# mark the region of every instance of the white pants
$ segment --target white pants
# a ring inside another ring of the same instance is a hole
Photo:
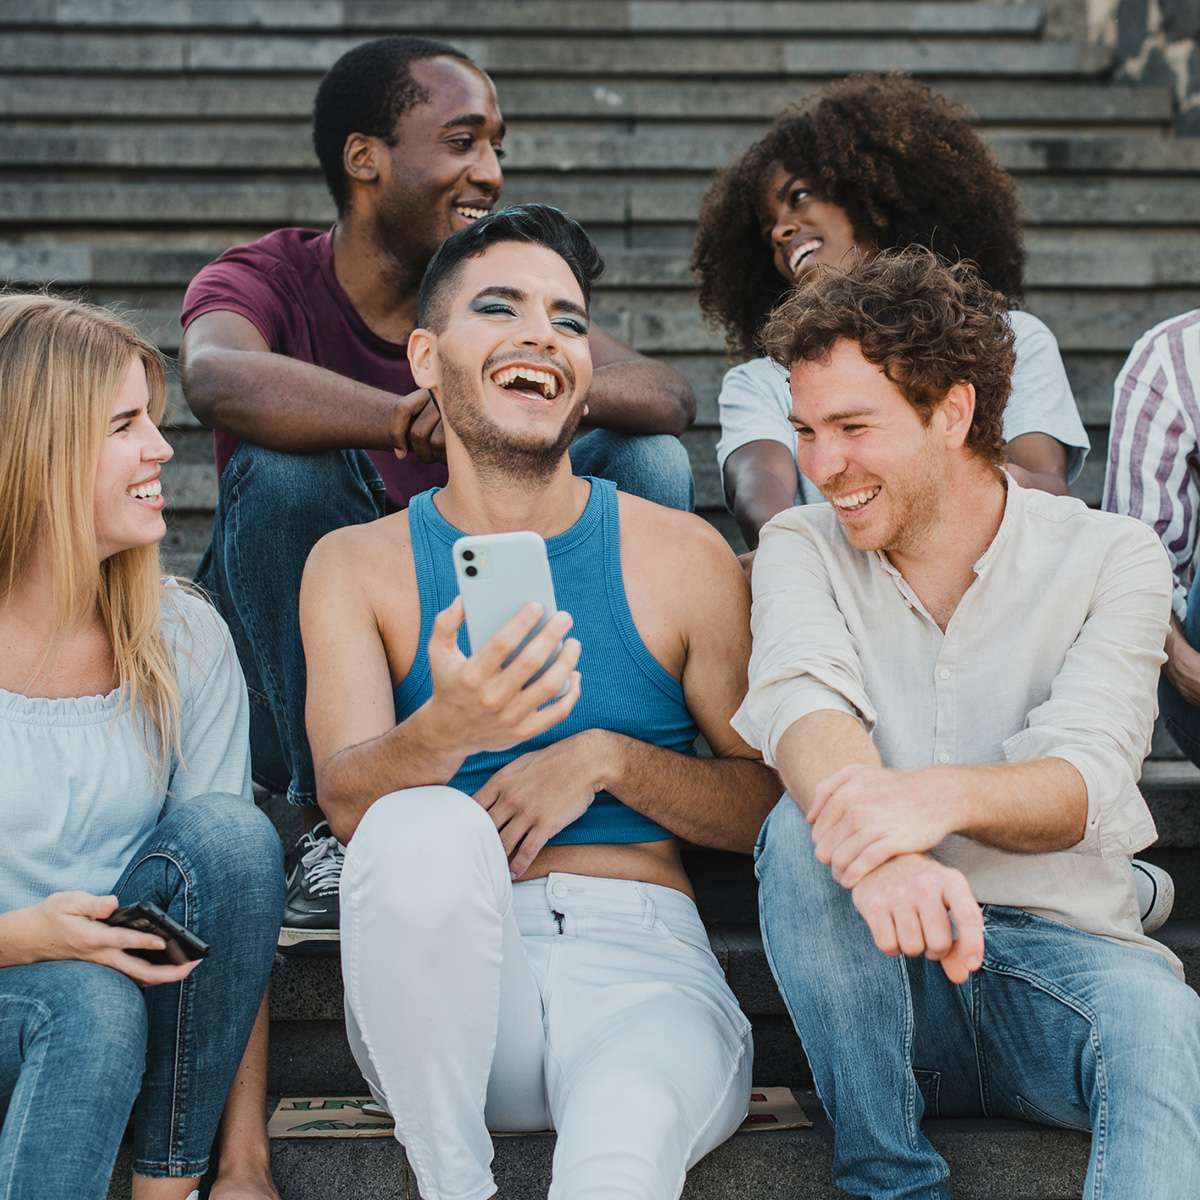
[[[513,885],[499,837],[487,813],[471,797],[447,787],[421,787],[386,795],[369,809],[349,845],[341,882],[341,942],[348,1035],[356,1060],[377,1098],[392,1114],[425,1200],[484,1200],[493,1194],[491,1130],[557,1130],[551,1200],[676,1200],[688,1168],[737,1129],[748,1108],[752,1060],[750,1029],[722,975],[693,902],[675,889],[635,882],[562,874]]]

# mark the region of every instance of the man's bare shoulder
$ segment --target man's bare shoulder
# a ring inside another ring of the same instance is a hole
[[[412,596],[417,588],[407,510],[366,523],[333,530],[318,541],[309,555],[305,570],[306,583],[311,587],[338,591],[355,590],[372,597]]]
[[[681,564],[686,562],[722,573],[728,570],[741,573],[733,551],[718,530],[696,514],[668,508],[626,493],[618,493],[623,557],[627,548],[636,552],[639,560],[646,559],[649,565],[666,563]]]

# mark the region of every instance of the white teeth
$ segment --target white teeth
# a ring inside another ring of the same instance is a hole
[[[861,507],[878,494],[881,488],[877,485],[876,487],[841,496],[831,498],[832,505],[843,510]]]
[[[478,219],[488,215],[488,210],[471,208],[464,206],[456,206],[455,211],[471,219]]]
[[[127,489],[127,494],[139,499],[148,499],[160,496],[162,491],[161,480],[156,480],[150,483],[138,485]]]
[[[821,239],[809,239],[798,246],[793,250],[788,260],[789,269],[794,275],[801,263],[809,254],[813,253],[821,247],[822,243]]]
[[[545,399],[554,399],[558,392],[558,381],[556,376],[550,373],[526,367],[510,367],[495,373],[492,377],[493,381],[500,387],[506,387],[519,378],[539,385]]]

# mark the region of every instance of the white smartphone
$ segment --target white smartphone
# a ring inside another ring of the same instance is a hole
[[[476,653],[498,630],[530,602],[540,602],[544,611],[537,624],[503,665],[507,665],[557,611],[553,585],[544,540],[532,530],[507,533],[465,536],[456,540],[452,552],[459,591],[463,599],[468,636],[472,654]],[[552,664],[562,647],[561,641],[546,662],[528,682],[532,683]],[[560,696],[568,690],[569,683],[564,685]]]

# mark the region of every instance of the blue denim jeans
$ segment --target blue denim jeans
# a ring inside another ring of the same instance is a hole
[[[1167,727],[1180,749],[1195,765],[1200,765],[1200,710],[1190,704],[1169,681],[1164,670],[1160,677],[1158,693],[1160,711]],[[1186,640],[1194,648],[1200,648],[1200,571],[1189,592],[1184,628]]]
[[[306,672],[298,616],[299,587],[305,562],[314,544],[329,531],[379,518],[385,513],[384,484],[364,451],[349,450],[303,455],[285,454],[242,441],[222,474],[211,542],[195,576],[229,626],[247,682],[250,705],[252,768],[256,782],[296,804],[316,804],[314,771],[304,723]],[[596,429],[579,439],[570,450],[573,471],[608,478],[623,490],[668,506],[691,511],[695,494],[688,455],[680,440],[668,435],[638,437]]]
[[[157,904],[211,945],[211,954],[183,982],[140,989],[130,978],[107,966],[81,961],[55,961],[0,968],[0,1194],[8,1200],[103,1200],[123,1132],[134,1104],[134,1172],[147,1177],[190,1177],[205,1173],[222,1109],[248,1039],[270,972],[283,903],[282,853],[278,836],[262,812],[238,797],[214,794],[189,801],[166,816],[137,852],[114,890],[123,905],[146,899]]]
[[[922,958],[890,958],[878,951],[850,896],[814,856],[809,825],[786,793],[763,827],[756,853],[762,927],[770,964],[810,1061],[817,1088],[835,1131],[834,1180],[844,1191],[876,1200],[949,1200],[948,1168],[920,1129],[921,1116],[1001,1116],[1093,1132],[1084,1199],[1172,1200],[1200,1194],[1200,998],[1175,976],[1166,959],[1152,951],[1120,945],[1011,908],[985,906],[985,963],[964,986],[950,984],[939,965]]]

